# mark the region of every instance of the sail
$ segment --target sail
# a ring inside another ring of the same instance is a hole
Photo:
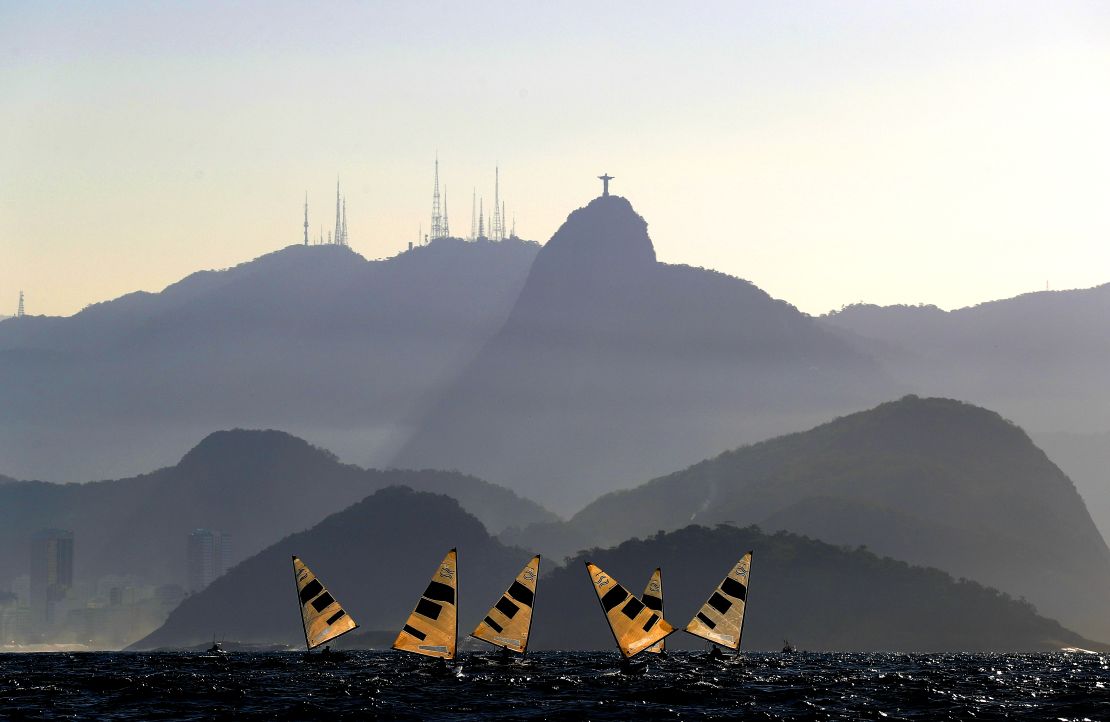
[[[442,561],[412,613],[393,644],[393,648],[418,654],[454,660],[457,639],[457,552],[453,548]]]
[[[741,640],[752,557],[750,550],[736,563],[715,591],[687,626],[686,631],[710,641],[735,650],[739,649]]]
[[[594,564],[586,562],[587,569],[601,605],[618,646],[625,658],[631,658],[675,631],[673,627],[658,614],[650,609],[639,599],[630,593],[614,579]]]
[[[523,654],[526,650],[532,619],[540,559],[538,554],[522,569],[508,589],[471,634],[474,637],[506,649]]]
[[[661,577],[661,569],[657,568],[652,574],[641,598],[641,600],[647,608],[657,613],[662,617],[664,614],[663,597]],[[643,651],[657,654],[665,652],[665,640],[660,638],[660,641]]]
[[[307,647],[310,650],[357,628],[357,624],[331,595],[318,579],[298,557],[293,556],[292,560]]]

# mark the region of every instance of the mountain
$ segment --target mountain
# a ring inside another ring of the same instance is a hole
[[[897,306],[853,305],[820,318],[822,323],[879,357],[887,371],[914,393],[958,398],[995,409],[1040,436],[1069,435],[1070,440],[1047,444],[1046,450],[1089,495],[1096,521],[1104,531],[1110,529],[1110,509],[1098,497],[1105,495],[1106,479],[1103,466],[1091,467],[1091,456],[1099,454],[1099,437],[1110,433],[1110,323],[1110,284],[1087,289],[1037,292],[946,312],[934,306]],[[1084,444],[1079,437],[1094,437],[1092,444]]]
[[[425,415],[419,429],[395,460],[395,465],[462,469],[532,496],[557,512],[573,511],[604,492],[699,459],[743,440],[755,440],[813,423],[821,418],[885,398],[892,388],[872,359],[787,303],[774,299],[748,282],[711,271],[658,263],[645,221],[624,197],[604,196],[573,212],[538,254],[508,319],[468,368]]]
[[[584,561],[592,561],[637,593],[655,567],[662,566],[666,620],[681,628],[690,620],[723,577],[745,551],[754,550],[747,611],[742,646],[750,650],[779,650],[785,637],[811,651],[1055,651],[1066,645],[1098,650],[1106,646],[1089,641],[1038,614],[1032,606],[973,582],[954,579],[941,571],[908,565],[861,549],[849,550],[788,533],[766,534],[755,528],[689,526],[680,530],[581,554],[543,579],[537,597],[533,643],[535,649],[566,648],[613,649],[613,644],[584,570]],[[703,649],[704,642],[680,631],[667,639],[671,648]]]
[[[285,537],[241,563],[200,593],[188,597],[158,630],[131,646],[135,649],[191,646],[211,639],[213,631],[239,642],[304,644],[303,630],[293,584],[291,556],[297,554],[364,629],[400,630],[445,553],[453,547],[459,548],[459,586],[460,626],[482,617],[531,555],[524,551],[508,548],[490,537],[480,522],[447,497],[397,487],[384,489],[318,523],[310,529]]]
[[[951,396],[994,408],[1028,427],[1045,431],[1110,432],[1107,411],[1110,407],[1110,324],[1110,283],[1089,289],[1038,292],[949,311],[933,307],[854,305],[821,317],[821,324],[854,334],[882,356],[887,368],[918,393]]]
[[[628,538],[698,523],[758,524],[763,528],[805,534],[837,545],[865,546],[881,555],[941,569],[1031,600],[1040,610],[1085,634],[1110,639],[1110,624],[1103,613],[1110,598],[1110,553],[1072,483],[1018,427],[990,411],[957,401],[911,396],[798,433],[737,449],[637,487],[602,497],[564,524],[547,524],[502,536],[511,543],[527,538],[547,553],[566,553],[593,545],[607,546]]]
[[[56,527],[74,531],[77,577],[91,581],[107,574],[133,574],[151,583],[184,583],[186,579],[186,536],[199,526],[230,533],[233,560],[246,558],[291,532],[308,528],[330,514],[386,486],[400,485],[452,495],[494,532],[525,521],[554,521],[553,514],[505,489],[452,471],[370,470],[339,463],[333,454],[283,432],[234,430],[212,433],[174,465],[134,478],[78,484],[15,482],[0,485],[0,548],[16,551],[0,557],[0,582],[27,572],[29,539],[38,529]]]
[[[283,428],[366,465],[384,466],[429,402],[504,322],[539,247],[523,241],[466,243],[458,239],[441,239],[382,261],[369,261],[343,246],[292,246],[229,269],[195,273],[157,293],[139,292],[90,306],[71,317],[27,317],[0,321],[0,454],[5,472],[18,477],[65,481],[126,476],[168,464],[211,428]]]
[[[625,543],[612,550],[592,550],[587,556],[633,589],[644,583],[653,567],[663,565],[667,619],[680,625],[689,619],[744,550],[755,549],[750,612],[745,629],[746,649],[777,649],[784,635],[813,650],[1054,650],[1062,646],[1101,647],[1036,614],[1030,606],[972,582],[957,582],[945,574],[783,533],[769,536],[754,529],[692,527]],[[311,529],[285,538],[239,565],[202,592],[186,599],[160,628],[131,648],[188,647],[210,640],[214,629],[236,642],[304,644],[291,578],[290,555],[300,555],[362,627],[350,644],[388,645],[406,618],[442,556],[451,547],[459,548],[460,634],[463,640],[528,558],[529,552],[503,546],[485,533],[480,524],[449,498],[390,487],[332,516]],[[612,642],[583,569],[584,556],[541,577],[530,649],[612,649]],[[701,646],[682,634],[671,636],[672,644],[688,648]]]

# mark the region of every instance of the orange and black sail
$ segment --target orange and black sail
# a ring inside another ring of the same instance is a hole
[[[318,579],[298,557],[293,556],[292,561],[304,628],[306,644],[309,650],[326,643],[358,627],[357,623],[352,618],[331,595]]]
[[[631,658],[675,631],[672,625],[665,621],[660,614],[651,610],[638,598],[631,594],[613,578],[593,564],[587,561],[586,566],[603,611],[618,646],[625,658]]]
[[[453,548],[443,559],[413,611],[393,644],[394,649],[445,659],[455,659],[457,640],[457,552]]]
[[[652,574],[641,598],[641,600],[647,608],[657,613],[662,617],[664,614],[663,595],[661,577],[661,569],[657,568]],[[643,651],[650,653],[660,654],[665,651],[665,640],[661,639],[660,641]]]
[[[522,654],[526,652],[533,614],[539,570],[540,556],[537,555],[530,560],[517,576],[511,585],[470,635],[504,649]]]
[[[742,635],[752,558],[753,554],[750,550],[731,568],[728,574],[684,630],[714,643],[739,651]]]

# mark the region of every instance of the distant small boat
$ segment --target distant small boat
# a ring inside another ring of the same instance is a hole
[[[216,639],[214,634],[213,638],[212,645],[202,652],[197,653],[200,658],[226,660],[230,654],[220,646],[220,643]]]
[[[643,665],[633,666],[631,659],[674,632],[675,628],[638,598],[630,593],[616,580],[594,564],[586,561],[586,568],[618,648],[622,654],[622,671],[632,673],[643,671]]]
[[[745,616],[748,587],[753,553],[749,551],[736,563],[685,629],[689,633],[739,653]],[[710,658],[717,658],[721,656],[718,647],[714,646]]]
[[[540,556],[536,555],[524,567],[507,590],[469,636],[482,640],[499,648],[504,652],[518,653],[522,656],[526,653],[533,615],[539,571]]]
[[[650,577],[641,599],[647,608],[658,613],[660,617],[664,617],[664,609],[661,576],[661,568],[657,568]],[[665,647],[665,639],[660,639],[657,643],[644,650],[646,652],[666,656]]]
[[[782,652],[788,654],[797,652],[796,648],[788,639],[784,639],[783,642]]]
[[[331,595],[316,576],[295,554],[292,560],[307,649],[310,651],[358,628],[358,624],[354,620]],[[320,653],[329,657],[338,656],[327,647]]]
[[[457,644],[457,549],[452,549],[443,559],[413,611],[392,645],[394,649],[439,659],[445,661],[455,659]]]

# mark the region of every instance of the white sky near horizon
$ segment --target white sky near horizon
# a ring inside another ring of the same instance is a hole
[[[521,236],[545,242],[571,211],[598,194],[602,171],[645,218],[661,261],[710,267],[745,279],[813,314],[851,303],[933,303],[948,309],[1034,290],[1085,287],[1110,282],[1110,2],[1012,2],[422,3],[28,3],[0,0],[0,315],[12,313],[23,288],[29,313],[72,314],[87,304],[139,289],[158,290],[195,270],[230,266],[301,240],[304,192],[309,192],[312,235],[333,225],[335,175],[344,181],[352,248],[370,258],[391,256],[428,228],[433,156],[438,149],[454,234],[469,231],[471,188],[490,200],[495,162],[501,165],[503,197]]]

